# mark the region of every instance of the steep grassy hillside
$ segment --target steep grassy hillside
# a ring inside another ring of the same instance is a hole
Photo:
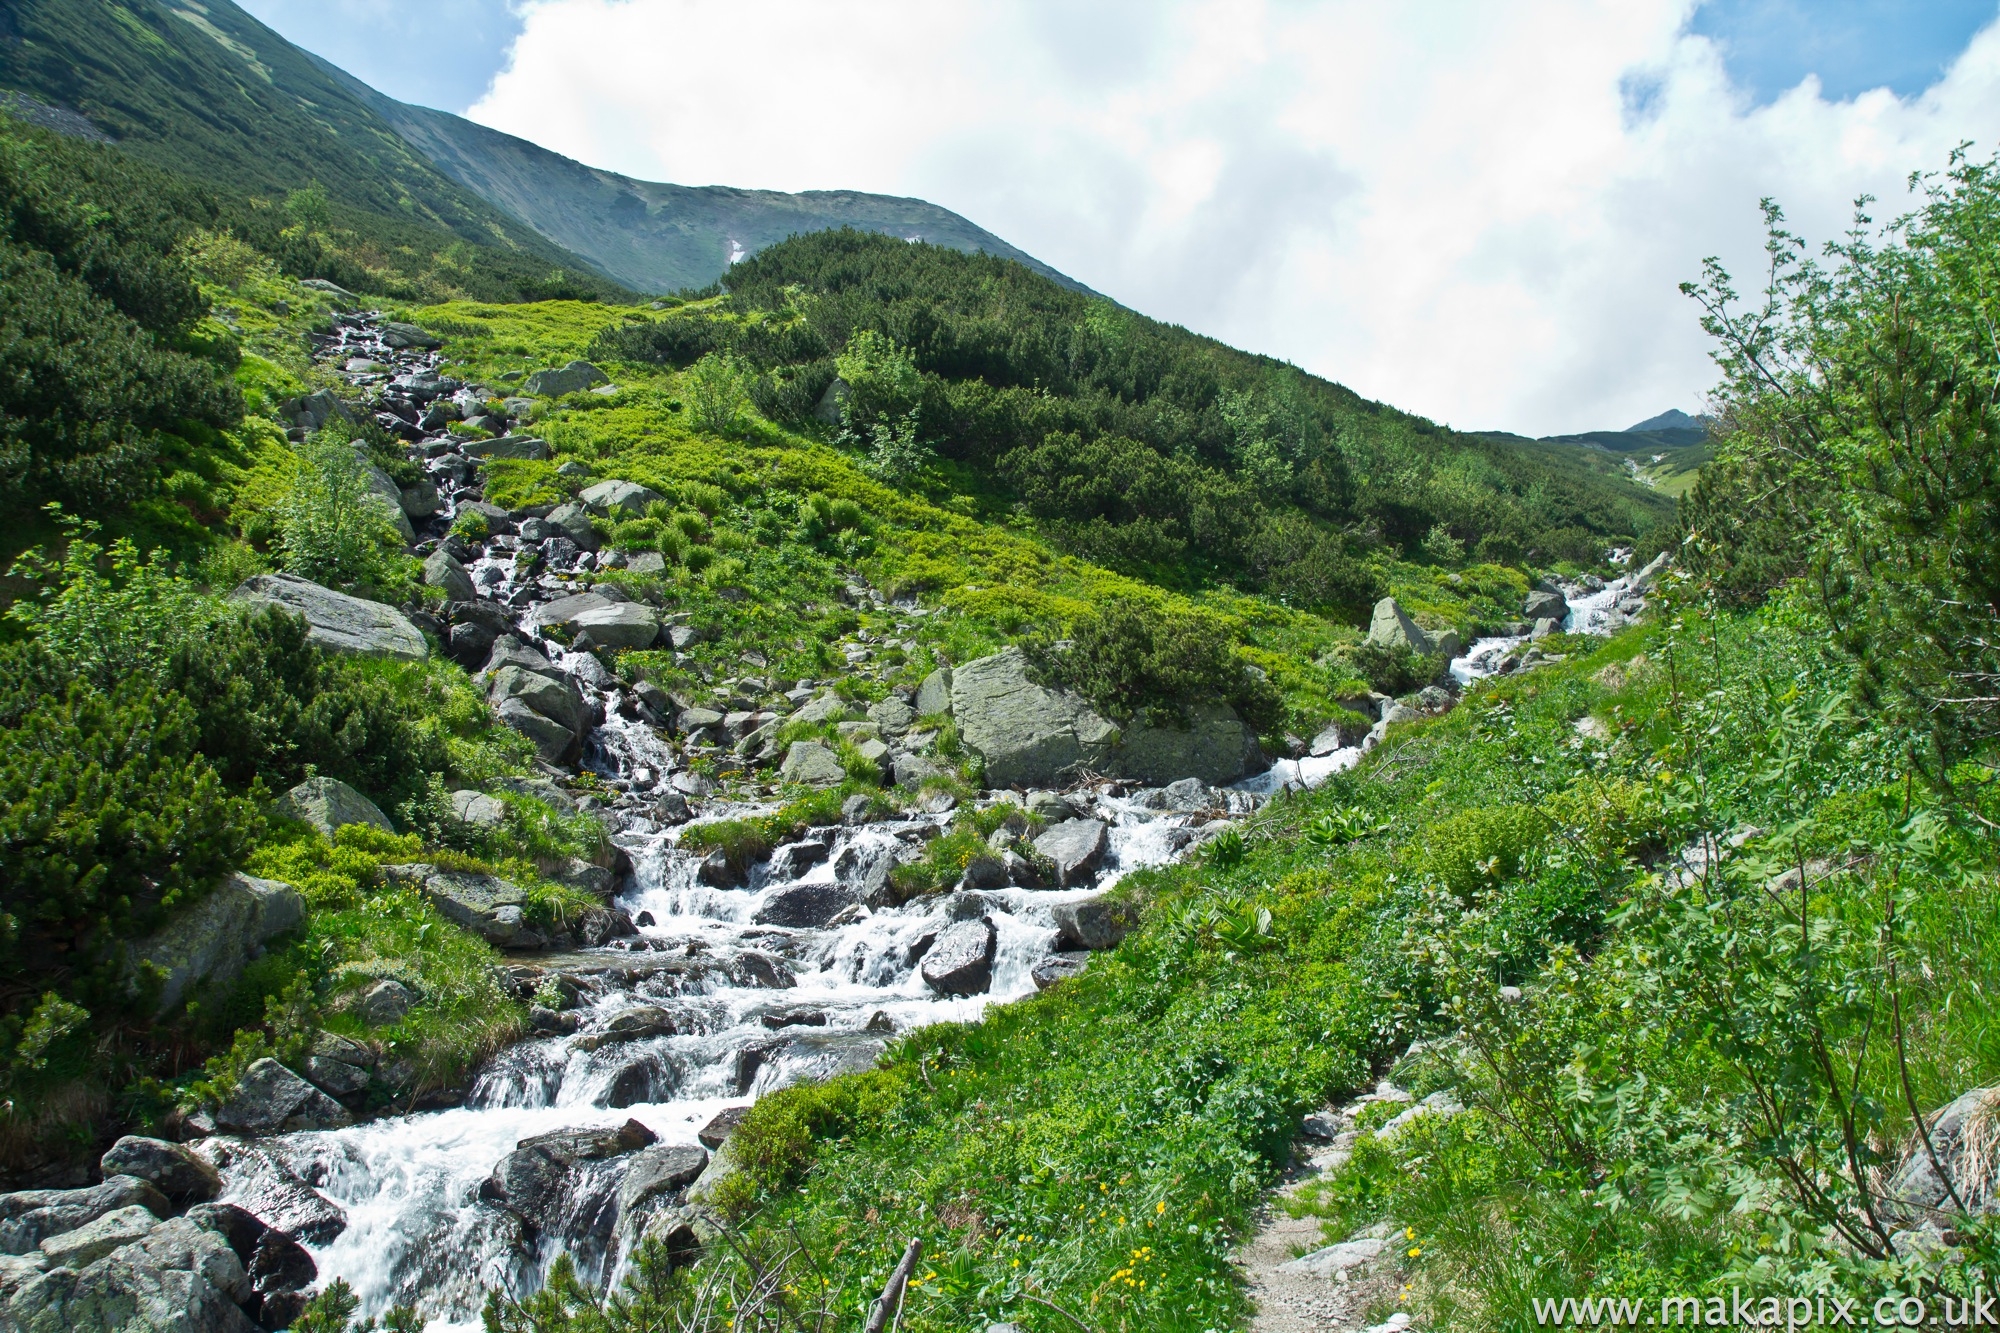
[[[796,194],[716,186],[694,187],[642,181],[588,166],[534,144],[447,113],[397,102],[324,63],[325,72],[346,86],[443,173],[637,291],[662,292],[706,287],[721,278],[735,261],[795,234],[848,227],[1011,259],[1074,289],[1082,286],[956,214],[923,201],[849,191],[812,191]]]
[[[362,289],[414,296],[476,295],[492,299],[566,295],[613,295],[622,290],[585,262],[441,174],[355,96],[304,54],[225,0],[24,0],[7,8],[0,32],[0,86],[85,116],[130,154],[209,189],[228,207],[228,223],[303,275],[321,276]]]
[[[2000,1039],[1990,998],[2000,979],[2000,705],[1995,705],[2000,407],[1991,376],[2000,163],[1959,157],[1885,240],[1849,238],[1812,263],[1804,242],[1773,226],[1769,303],[1743,311],[1718,268],[1698,290],[1720,352],[1725,429],[1674,534],[1681,561],[1650,621],[1535,672],[1483,682],[1449,715],[1391,726],[1386,742],[1318,792],[1274,804],[1192,863],[1125,880],[1145,927],[1078,977],[972,1025],[911,1033],[874,1070],[763,1098],[725,1149],[738,1170],[714,1196],[730,1225],[692,1272],[655,1250],[611,1305],[559,1273],[538,1297],[490,1302],[489,1326],[506,1333],[760,1326],[790,1331],[860,1321],[912,1237],[922,1248],[898,1314],[901,1328],[939,1333],[1007,1320],[1027,1330],[1220,1331],[1249,1316],[1232,1255],[1293,1148],[1311,1148],[1325,1173],[1279,1202],[1302,1222],[1302,1249],[1327,1241],[1318,1304],[1358,1299],[1331,1327],[1515,1330],[1562,1326],[1971,1326],[1986,1317],[2000,1269],[1993,1126],[2000,1095]]]
[[[794,238],[732,269],[728,298],[609,328],[594,344],[595,355],[663,366],[732,366],[767,419],[847,443],[877,475],[908,486],[963,493],[988,519],[1030,522],[1071,553],[1175,587],[1252,587],[1296,607],[1355,618],[1396,581],[1391,566],[1421,567],[1443,578],[1467,563],[1599,563],[1611,546],[1639,544],[1669,514],[1670,502],[1610,471],[1591,472],[1555,461],[1546,451],[1453,433],[1267,358],[1254,357],[1062,287],[1005,261],[848,231]]]

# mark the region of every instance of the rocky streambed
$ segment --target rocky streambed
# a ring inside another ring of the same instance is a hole
[[[533,1036],[494,1057],[470,1085],[356,1124],[362,1092],[391,1078],[364,1044],[328,1035],[300,1073],[262,1061],[233,1103],[190,1125],[191,1143],[133,1147],[93,1190],[0,1196],[0,1279],[22,1327],[65,1327],[101,1287],[205,1312],[187,1328],[282,1327],[300,1291],[338,1276],[353,1285],[366,1316],[411,1303],[438,1329],[473,1328],[487,1289],[533,1290],[562,1253],[591,1281],[611,1282],[642,1235],[692,1247],[707,1226],[700,1204],[730,1169],[727,1141],[744,1106],[771,1089],[870,1065],[899,1031],[962,1020],[1075,975],[1133,923],[1104,893],[1132,869],[1172,861],[1289,786],[1309,786],[1357,760],[1395,721],[1455,696],[1355,700],[1374,728],[1361,736],[1334,729],[1273,764],[1226,708],[1204,711],[1188,729],[1114,728],[1079,699],[1037,685],[1012,651],[945,669],[864,709],[844,702],[834,680],[776,680],[750,655],[696,698],[615,676],[598,649],[692,649],[699,630],[659,600],[597,576],[661,560],[601,549],[592,519],[639,513],[656,496],[626,481],[596,481],[560,507],[508,511],[484,499],[484,460],[550,456],[526,426],[540,396],[611,388],[583,362],[532,376],[518,399],[441,375],[433,339],[419,329],[349,314],[319,348],[364,397],[360,406],[325,392],[284,405],[295,434],[364,412],[405,442],[423,480],[403,486],[371,465],[370,484],[396,512],[445,610],[381,608],[281,574],[256,578],[237,592],[300,613],[329,650],[422,658],[429,635],[478,676],[498,717],[535,743],[543,771],[515,788],[602,818],[618,851],[611,866],[573,864],[568,875],[602,904],[559,934],[530,925],[520,890],[500,880],[421,865],[394,868],[452,919],[504,950],[505,985],[529,1006]],[[789,719],[827,723],[908,793],[947,770],[935,720],[948,713],[995,787],[966,804],[991,812],[988,845],[950,890],[903,902],[891,875],[967,814],[952,795],[912,796],[891,812],[865,797],[747,860],[683,845],[690,827],[767,810],[778,783],[836,785],[843,761],[828,744],[776,740]],[[1479,641],[1452,663],[1457,680],[1535,665],[1537,637],[1555,627],[1606,628],[1642,594],[1652,569],[1602,588],[1545,589],[1520,633]],[[928,612],[890,602],[855,578],[845,595],[889,624],[841,644],[849,675],[887,677],[877,655],[909,644]],[[321,825],[387,821],[358,794],[321,779],[287,795],[294,813]],[[419,997],[385,978],[359,998],[388,1022]],[[282,930],[285,888],[246,880],[240,897]],[[1377,612],[1377,633],[1438,648],[1390,602]],[[459,818],[497,818],[494,792],[454,793]],[[474,440],[449,429],[468,418],[489,433]]]

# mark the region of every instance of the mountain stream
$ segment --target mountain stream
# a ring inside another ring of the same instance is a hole
[[[640,720],[620,684],[591,655],[546,645],[602,721],[587,737],[583,761],[617,796],[600,809],[633,867],[617,898],[638,934],[567,955],[508,955],[509,964],[530,963],[563,995],[562,1026],[505,1049],[480,1072],[459,1106],[209,1148],[224,1164],[225,1196],[294,1231],[311,1249],[323,1279],[345,1278],[371,1317],[398,1303],[416,1304],[434,1332],[475,1328],[487,1289],[536,1290],[557,1254],[568,1253],[586,1279],[615,1282],[634,1237],[620,1223],[617,1195],[626,1155],[578,1162],[543,1213],[527,1221],[483,1197],[481,1187],[522,1140],[556,1131],[641,1124],[662,1143],[694,1145],[719,1115],[784,1085],[870,1066],[893,1035],[936,1022],[966,1022],[1082,965],[1087,955],[1064,952],[1052,908],[1102,893],[1132,869],[1169,862],[1287,787],[1314,785],[1361,758],[1359,746],[1284,761],[1228,790],[1188,781],[1146,791],[1108,782],[1067,793],[1075,814],[1107,825],[1107,846],[1089,883],[1066,889],[972,888],[877,910],[852,905],[821,927],[783,925],[781,905],[911,856],[950,823],[949,806],[875,822],[818,829],[751,868],[746,886],[705,884],[701,858],[678,845],[689,823],[670,823],[669,787],[701,796],[671,742]],[[373,317],[346,316],[321,352],[360,386],[422,408],[461,388],[439,375],[435,353],[387,346]],[[595,558],[570,548],[550,560],[522,560],[520,542],[493,541],[469,565],[482,598],[503,609],[531,645],[543,642],[527,618],[541,602],[581,589]],[[923,977],[924,950],[952,923],[982,918],[994,931],[989,981],[965,994],[943,994]],[[479,499],[476,466],[433,424],[410,442],[440,493],[440,511],[418,527],[442,537],[459,505]],[[1578,630],[1608,630],[1627,579],[1599,589],[1575,588],[1568,623]],[[1522,641],[1519,636],[1479,640],[1451,669],[1462,684],[1494,672]],[[709,799],[693,823],[767,809]]]

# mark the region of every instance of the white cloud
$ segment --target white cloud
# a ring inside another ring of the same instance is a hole
[[[1730,85],[1714,46],[1683,31],[1690,0],[1382,5],[1366,0],[1119,0],[1105,3],[885,0],[534,0],[514,54],[473,118],[592,163],[649,179],[787,189],[844,188],[920,196],[950,208],[1135,309],[1301,365],[1370,396],[1457,425],[1545,433],[1623,426],[1671,405],[1693,410],[1713,377],[1690,303],[1675,290],[1712,253],[1749,277],[1762,255],[1757,199],[1774,195],[1809,236],[1837,234],[1857,193],[1881,195],[1881,216],[1903,208],[1907,173],[1940,166],[1955,143],[2000,141],[2000,26],[1985,29],[1932,90],[1906,102],[1884,91],[1828,104],[1812,80],[1760,109]]]

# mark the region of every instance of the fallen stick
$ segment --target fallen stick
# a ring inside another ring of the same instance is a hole
[[[884,1333],[892,1314],[899,1308],[906,1287],[921,1252],[922,1244],[920,1239],[912,1238],[874,1306],[865,1328],[865,1333]]]

